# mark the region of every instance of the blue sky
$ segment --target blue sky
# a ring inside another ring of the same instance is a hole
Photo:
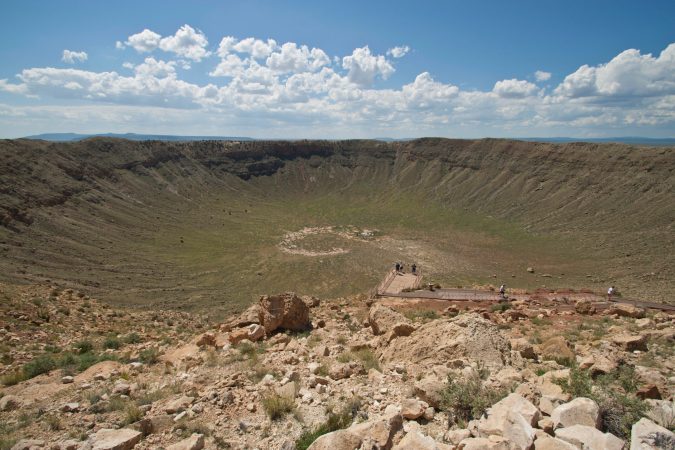
[[[94,2],[88,1],[4,1],[0,6],[4,24],[0,31],[0,137],[15,137],[44,132],[132,132],[298,138],[400,137],[433,136],[463,137],[564,136],[587,137],[636,135],[656,137],[675,137],[675,44],[675,1],[628,2],[624,1],[319,2],[280,1],[217,2],[139,1]]]

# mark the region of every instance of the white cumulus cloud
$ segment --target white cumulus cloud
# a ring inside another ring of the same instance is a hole
[[[539,82],[546,81],[550,79],[552,74],[549,72],[544,71],[540,70],[537,70],[534,75],[535,75],[535,80]]]
[[[591,97],[609,98],[628,97],[646,97],[660,95],[675,95],[675,42],[663,50],[659,56],[655,57],[650,54],[642,55],[639,50],[629,49],[622,52],[607,63],[593,67],[587,65],[583,65],[573,73],[565,77],[564,81],[555,89],[555,94],[568,98]]]
[[[323,50],[316,48],[310,50],[308,46],[304,45],[299,46],[291,41],[283,44],[279,50],[271,54],[266,61],[267,66],[272,70],[284,73],[289,72],[296,73],[310,71],[317,71],[322,67],[330,63],[330,60]]]
[[[125,44],[133,48],[140,53],[144,53],[151,52],[159,47],[161,35],[154,32],[148,29],[144,29],[143,31],[129,36]],[[115,44],[117,48],[123,48],[123,45],[119,42]]]
[[[538,88],[534,84],[524,80],[510,79],[495,82],[493,90],[498,96],[505,98],[522,98],[533,95],[537,92]]]
[[[68,63],[73,64],[76,62],[82,62],[88,60],[88,54],[83,51],[78,52],[65,49],[62,54],[62,61]]]
[[[386,54],[391,56],[395,58],[400,58],[404,56],[410,51],[410,47],[406,45],[402,46],[397,46],[387,50]]]
[[[342,61],[343,68],[348,69],[348,79],[355,84],[363,86],[371,86],[377,76],[387,79],[395,71],[390,62],[383,55],[372,55],[368,46],[363,47],[355,49],[351,56],[345,56]]]
[[[181,57],[189,59],[198,62],[211,54],[206,48],[209,42],[203,32],[194,29],[190,26],[186,24],[176,31],[175,35],[162,38],[159,43],[160,50],[174,53]]]

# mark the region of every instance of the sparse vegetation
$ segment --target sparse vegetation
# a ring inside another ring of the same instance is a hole
[[[484,386],[480,376],[476,374],[464,379],[455,379],[449,376],[447,383],[442,393],[442,408],[448,411],[451,423],[455,423],[463,426],[470,420],[477,419],[491,406],[506,396],[508,391],[499,389],[487,388]]]
[[[403,312],[407,318],[414,321],[419,320],[425,321],[434,320],[440,318],[437,312],[433,310],[407,310]]]
[[[365,348],[367,349],[362,349],[353,351],[345,352],[339,355],[337,358],[338,361],[344,363],[351,361],[360,361],[363,365],[366,370],[373,368],[377,370],[381,370],[377,357],[372,350]]]
[[[326,421],[312,430],[305,431],[298,439],[295,444],[297,450],[305,450],[317,439],[323,435],[337,430],[346,428],[350,426],[359,410],[361,405],[360,399],[355,397],[350,401],[346,403],[340,408],[333,407],[328,409]]]
[[[146,349],[142,350],[139,354],[139,360],[144,363],[150,365],[156,364],[160,355],[158,348],[153,347]]]
[[[512,308],[511,304],[508,302],[502,302],[492,305],[491,308],[490,308],[492,312],[503,312],[508,310]]]
[[[262,397],[262,401],[263,408],[268,416],[272,420],[277,420],[294,411],[296,407],[295,402],[293,399],[270,392]]]

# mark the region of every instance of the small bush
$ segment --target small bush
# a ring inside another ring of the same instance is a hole
[[[31,361],[27,363],[23,366],[23,372],[26,380],[48,372],[56,368],[56,363],[53,358],[49,355],[40,355]]]
[[[501,302],[503,303],[498,303],[491,306],[491,308],[490,308],[492,312],[503,312],[508,310],[512,308],[511,304],[507,302]]]
[[[360,349],[360,350],[345,352],[341,354],[337,357],[337,361],[344,363],[352,361],[360,361],[363,365],[366,370],[373,368],[377,370],[380,370],[379,362],[375,354],[369,349]]]
[[[450,412],[449,417],[452,422],[463,425],[470,420],[477,419],[491,406],[496,403],[507,395],[509,391],[503,390],[485,388],[479,375],[474,374],[466,379],[459,380],[455,380],[448,376],[448,382],[441,394],[441,407]]]
[[[125,409],[124,425],[128,425],[137,422],[143,418],[143,412],[134,404],[128,404]]]
[[[131,332],[133,333],[128,334],[124,339],[126,343],[131,344],[136,344],[141,342],[142,341],[140,337],[136,332]]]
[[[45,420],[47,424],[50,431],[58,431],[62,429],[63,427],[59,417],[58,417],[54,415],[48,415]]]
[[[295,410],[295,403],[293,399],[273,393],[271,393],[262,397],[262,402],[263,408],[271,420],[276,420],[281,418]]]
[[[404,315],[409,319],[413,321],[418,320],[418,319],[424,321],[434,320],[440,318],[436,311],[430,310],[409,310],[404,312]]]
[[[564,392],[568,393],[574,397],[584,397],[591,398],[592,396],[593,381],[589,372],[580,369],[576,366],[572,366],[570,370],[569,379],[553,379],[554,383],[558,384],[562,388]]]
[[[106,349],[119,349],[121,345],[120,339],[116,337],[118,336],[111,335],[107,337],[106,338],[103,343],[103,347]]]
[[[360,407],[360,400],[356,398],[350,402],[343,406],[340,410],[336,411],[333,409],[328,409],[328,416],[326,421],[312,430],[306,431],[299,437],[295,444],[297,450],[306,450],[316,439],[325,434],[338,430],[346,428],[350,426]]]
[[[94,347],[92,342],[88,340],[84,340],[80,341],[75,344],[75,348],[77,349],[79,354],[83,354],[88,353],[92,351]]]
[[[152,348],[142,350],[139,354],[139,360],[144,363],[150,365],[157,363],[159,356],[159,352],[156,348],[152,347]]]
[[[5,374],[0,378],[0,382],[5,386],[12,386],[26,380],[24,373],[21,369],[17,371]]]

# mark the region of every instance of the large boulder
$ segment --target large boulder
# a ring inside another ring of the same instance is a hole
[[[623,450],[625,445],[624,441],[617,437],[609,433],[604,433],[593,427],[582,425],[573,425],[572,427],[560,428],[555,431],[555,437],[571,444],[581,449],[590,450]]]
[[[631,433],[631,441],[630,450],[642,450],[675,449],[675,434],[667,429],[657,424],[646,418],[642,418],[632,426]]]
[[[423,372],[427,369],[444,361],[463,360],[471,360],[481,364],[488,368],[500,368],[511,363],[511,355],[509,343],[500,332],[496,325],[477,314],[464,314],[455,318],[434,320],[419,327],[412,337],[400,337],[392,341],[383,352],[381,359],[385,362],[405,361],[412,369],[413,375]]]
[[[376,304],[370,308],[368,319],[368,323],[372,330],[373,334],[378,335],[393,331],[395,326],[399,325],[399,328],[412,327],[411,321],[401,314],[391,308],[378,304]]]
[[[600,420],[599,407],[596,402],[590,399],[582,397],[578,397],[571,401],[558,406],[552,411],[551,416],[555,428],[568,427],[575,425],[583,425],[597,428]]]
[[[92,450],[130,450],[141,440],[142,436],[141,432],[127,428],[123,428],[121,429],[102,429],[95,433]]]
[[[269,296],[265,295],[260,298],[259,303],[259,322],[265,329],[266,334],[270,336],[274,330],[281,329],[299,331],[310,329],[311,325],[309,313],[309,308],[305,302],[294,293],[290,292],[284,294]]]

